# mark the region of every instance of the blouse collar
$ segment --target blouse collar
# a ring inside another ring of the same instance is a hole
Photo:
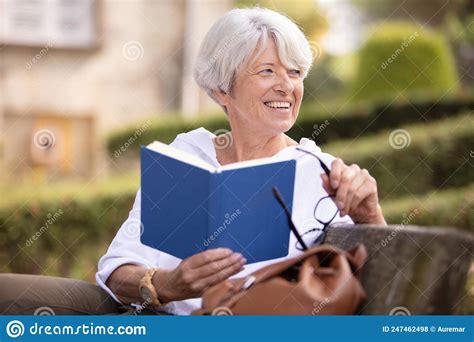
[[[192,132],[188,132],[194,134],[186,134],[191,139],[194,146],[202,151],[215,166],[220,166],[220,163],[218,162],[215,147],[213,141],[216,135],[203,127],[200,127]],[[313,140],[304,137],[300,139],[299,145],[289,146],[281,150],[272,157],[277,157],[281,155],[286,155],[288,152],[291,157],[296,147],[304,149],[311,152],[320,153],[321,150],[316,144]]]

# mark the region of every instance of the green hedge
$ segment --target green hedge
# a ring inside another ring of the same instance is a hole
[[[405,97],[426,93],[435,96],[454,92],[457,87],[458,78],[453,56],[452,56],[449,45],[440,34],[427,30],[423,27],[401,22],[402,23],[389,23],[378,25],[359,53],[359,64],[353,87],[352,99],[389,99],[401,95]]]
[[[135,191],[111,192],[105,191],[101,194],[99,190],[96,194],[80,200],[71,200],[63,198],[51,199],[33,203],[12,203],[8,206],[0,207],[0,264],[3,265],[0,272],[14,272],[55,275],[85,279],[93,282],[98,260],[103,255],[116,232],[127,216],[133,202]],[[409,196],[395,201],[382,202],[383,210],[389,223],[400,224],[416,209],[420,212],[414,218],[405,224],[436,225],[447,225],[470,229],[474,226],[474,210],[472,210],[474,193],[474,186],[472,183],[464,188],[441,191],[427,195],[416,197]],[[27,241],[41,229],[49,218],[54,217],[60,209],[63,213],[35,240],[28,245]]]
[[[319,106],[315,104],[304,108],[304,112],[300,117],[296,125],[289,131],[289,135],[298,141],[302,137],[309,137],[314,139],[318,145],[327,143],[342,139],[366,136],[376,133],[384,129],[394,128],[411,123],[429,122],[454,116],[465,111],[474,110],[474,100],[470,99],[464,100],[448,100],[439,102],[427,101],[423,101],[412,103],[398,103],[379,105],[370,110],[366,107],[352,108],[350,112],[327,112],[326,116],[320,115],[306,115],[306,113],[316,113]],[[329,124],[323,124],[326,119]]]
[[[452,226],[474,231],[474,182],[464,188],[455,188],[439,191],[434,191],[424,195],[415,197],[410,195],[399,199],[388,201],[383,201],[381,205],[388,224],[400,224]]]
[[[347,140],[323,146],[323,151],[330,153],[343,159],[347,164],[354,163],[368,170],[377,180],[380,198],[386,199],[413,194],[425,193],[438,188],[460,187],[472,182],[472,164],[474,160],[471,155],[474,144],[474,124],[472,112],[467,113],[450,119],[441,120],[434,123],[405,126],[411,140],[407,147],[399,149],[394,148],[390,143],[390,134],[396,131],[385,131],[372,137],[360,138],[356,140]]]
[[[297,124],[287,133],[298,142],[302,136],[313,138],[317,143],[321,144],[343,138],[357,137],[362,133],[366,135],[377,132],[384,128],[397,127],[402,124],[424,120],[430,121],[455,115],[461,111],[474,110],[474,99],[459,99],[432,102],[428,100],[412,103],[371,106],[367,105],[348,108],[342,108],[337,104],[328,108],[319,104],[307,104],[302,107]],[[156,120],[120,130],[111,134],[107,140],[107,149],[110,156],[115,157],[124,156],[134,158],[138,158],[138,152],[140,144],[147,144],[155,140],[169,143],[179,134],[202,126],[212,132],[222,129],[230,129],[226,116],[222,114],[206,118],[198,118],[194,120],[188,120],[178,117]],[[329,124],[325,124],[326,119]]]
[[[68,192],[63,187],[57,194],[55,186],[49,188],[51,195],[40,199],[29,200],[30,196],[0,206],[0,258],[1,272],[13,272],[65,276],[93,281],[98,260],[105,252],[115,233],[127,216],[134,198],[137,185],[118,188],[102,187],[96,184],[83,184],[84,193],[79,194],[75,185]]]
[[[178,134],[185,132],[204,126],[210,131],[214,132],[220,129],[229,129],[229,125],[224,113],[220,115],[214,115],[204,118],[200,118],[193,120],[187,120],[178,116],[165,118],[161,118],[145,122],[113,132],[107,137],[107,150],[111,157],[117,158],[120,156],[133,157],[137,158],[140,145],[146,145],[156,140],[166,143],[171,143]]]

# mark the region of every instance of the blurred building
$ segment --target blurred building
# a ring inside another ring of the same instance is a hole
[[[231,0],[0,0],[0,140],[2,167],[12,176],[39,170],[54,176],[65,175],[91,176],[102,170],[105,162],[104,139],[109,130],[130,125],[139,120],[177,112],[190,116],[216,107],[194,83],[191,76],[192,64],[200,43],[211,24],[232,6]]]

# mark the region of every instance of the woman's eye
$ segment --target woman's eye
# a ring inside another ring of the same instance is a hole
[[[271,69],[265,69],[260,72],[262,73],[268,73],[266,74],[271,73],[274,71]]]
[[[292,70],[290,70],[290,74],[294,75],[298,75],[298,77],[301,73],[300,70],[294,69]]]

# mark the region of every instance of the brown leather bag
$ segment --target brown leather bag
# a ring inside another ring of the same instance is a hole
[[[330,245],[321,245],[309,249],[300,256],[279,262],[265,267],[244,278],[238,278],[223,281],[206,290],[202,298],[202,308],[192,313],[196,315],[344,315],[356,313],[362,302],[367,298],[359,279],[362,267],[367,257],[365,246],[360,245],[347,252]]]

